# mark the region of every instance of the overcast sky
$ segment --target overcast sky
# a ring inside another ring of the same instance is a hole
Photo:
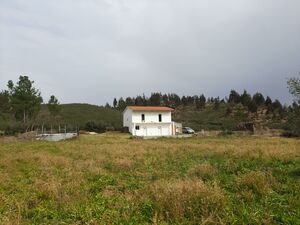
[[[286,77],[296,76],[300,70],[300,0],[144,0],[0,0],[0,89],[4,89],[9,78],[16,81],[19,75],[28,75],[42,92],[44,99],[48,100],[50,94],[55,94],[62,103],[82,102],[100,105],[112,101],[114,97],[134,96],[144,93],[148,95],[152,92],[159,91],[163,93],[173,92],[182,95],[204,94],[208,96],[223,97],[229,93],[230,89],[235,89],[241,92],[245,89],[252,93],[258,91],[284,102],[290,102],[291,98],[286,87]]]

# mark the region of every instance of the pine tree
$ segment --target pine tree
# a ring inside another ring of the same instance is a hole
[[[9,95],[8,91],[3,91],[1,92],[0,93],[0,113],[5,113],[9,112],[11,108],[9,100]]]
[[[186,97],[184,96],[182,96],[181,101],[183,105],[183,106],[187,106],[188,102]]]
[[[240,100],[243,106],[248,106],[252,99],[251,100],[251,95],[246,92],[248,91],[244,90],[243,94],[241,95]]]
[[[248,107],[248,111],[254,113],[256,113],[258,109],[256,102],[252,100],[252,101],[249,102],[247,106]]]
[[[217,110],[215,111],[219,110],[220,106],[220,98],[218,97],[213,100],[214,106],[214,110]]]
[[[257,93],[253,95],[253,100],[256,104],[257,106],[261,106],[265,104],[265,100],[264,96],[260,93],[257,92]]]
[[[116,98],[114,98],[113,103],[113,107],[116,108],[117,108],[118,102]]]
[[[236,104],[240,103],[241,99],[240,101],[240,94],[234,90],[231,90],[229,97],[228,102],[232,104]]]
[[[33,86],[34,82],[30,80],[28,76],[20,76],[18,81],[16,85],[10,80],[7,85],[9,90],[8,89],[9,94],[10,102],[15,114],[16,119],[22,119],[24,124],[28,122],[31,119],[35,118],[40,109],[41,104],[43,101],[40,91]]]
[[[118,100],[118,108],[121,112],[122,111],[126,108],[126,103],[122,97]]]
[[[54,118],[58,116],[61,110],[61,107],[59,102],[57,98],[53,95],[51,95],[47,105],[48,107],[48,109],[52,117]]]
[[[204,109],[206,104],[206,99],[204,95],[203,94],[201,95],[200,96],[196,105],[197,109]]]
[[[161,104],[161,93],[152,93],[150,99],[150,104],[154,106],[160,106]]]

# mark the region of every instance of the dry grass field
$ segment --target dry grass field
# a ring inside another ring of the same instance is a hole
[[[300,140],[294,139],[256,137],[227,137],[147,140],[131,139],[128,135],[112,133],[102,135],[88,136],[83,135],[77,140],[55,143],[32,141],[6,141],[0,138],[0,224],[169,224],[300,224]]]

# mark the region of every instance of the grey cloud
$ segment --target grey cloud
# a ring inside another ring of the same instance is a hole
[[[0,5],[0,88],[4,88],[8,79],[16,79],[21,74],[26,74],[36,81],[37,86],[42,90],[45,99],[54,92],[63,102],[85,102],[103,105],[107,101],[112,101],[113,97],[132,96],[143,93],[149,94],[153,91],[174,92],[181,94],[202,94],[225,97],[232,88],[241,91],[245,88],[253,93],[259,91],[285,102],[290,102],[291,98],[288,93],[285,82],[286,77],[297,74],[300,69],[300,2],[296,0],[243,0],[215,1],[151,0],[60,0],[46,1],[30,0],[26,1],[16,0],[1,0]]]

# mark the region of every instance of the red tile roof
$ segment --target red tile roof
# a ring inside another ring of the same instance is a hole
[[[128,108],[136,111],[173,111],[174,109],[169,107],[161,106],[128,106]]]

